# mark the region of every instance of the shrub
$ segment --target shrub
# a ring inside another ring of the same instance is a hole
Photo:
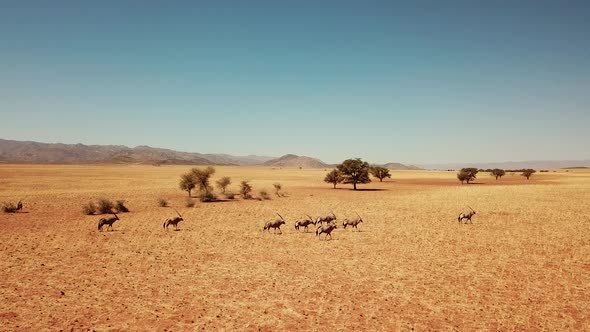
[[[227,192],[225,193],[224,194],[225,198],[229,199],[233,199],[232,200],[236,197],[235,196],[232,192]]]
[[[204,192],[200,197],[200,201],[203,202],[212,202],[217,201],[217,197],[214,193],[210,192]]]
[[[98,200],[98,204],[97,209],[100,214],[110,214],[113,212],[114,204],[110,200],[103,198]]]
[[[159,198],[158,201],[158,206],[161,207],[168,207],[168,202],[167,200],[163,198]]]
[[[274,183],[273,186],[275,190],[275,194],[279,197],[283,196],[282,195],[280,192],[282,188],[282,185],[279,183]]]
[[[95,204],[92,201],[87,204],[88,205],[83,206],[83,207],[82,211],[84,215],[91,215],[95,214],[97,209]]]
[[[117,200],[115,206],[115,210],[119,213],[124,213],[129,212],[129,209],[124,205],[125,201],[123,200]]]
[[[225,194],[228,185],[229,186],[231,183],[231,178],[229,177],[223,177],[215,182],[220,191]]]
[[[266,190],[260,190],[259,193],[261,199],[264,200],[270,200],[270,196]]]
[[[241,195],[243,199],[250,199],[252,198],[251,194],[250,194],[253,189],[251,183],[250,185],[248,181],[242,181],[240,184],[240,195]]]
[[[191,208],[195,206],[195,202],[191,198],[187,198],[185,205],[185,207]]]
[[[2,207],[2,211],[5,213],[16,213],[17,209],[17,206],[11,202],[4,202]]]

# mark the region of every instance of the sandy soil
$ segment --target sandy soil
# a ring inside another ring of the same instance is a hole
[[[355,192],[345,185],[336,190],[321,181],[326,171],[245,167],[216,167],[215,179],[230,175],[234,192],[239,181],[249,179],[256,191],[263,188],[272,193],[272,183],[280,181],[287,196],[266,201],[242,200],[198,204],[193,208],[184,207],[187,194],[177,189],[178,177],[190,167],[0,165],[0,202],[24,199],[26,213],[0,214],[0,330],[174,330],[470,330],[590,330],[590,209],[590,173],[582,171],[535,174],[530,180],[508,175],[500,181],[481,174],[478,185],[461,185],[451,172],[397,171],[391,179],[360,186],[364,190]],[[326,214],[332,209],[340,220],[357,212],[365,219],[360,232],[338,228],[330,241],[319,240],[314,234],[294,231],[293,220],[306,215]],[[98,216],[83,216],[81,205],[101,197],[126,200],[131,212],[121,215],[112,232],[97,232]],[[163,231],[162,222],[175,214],[171,208],[157,207],[157,198],[167,198],[185,217],[178,231]],[[277,211],[287,219],[282,236],[262,232],[263,222],[274,218]],[[457,214],[469,205],[478,210],[472,225],[457,224]]]

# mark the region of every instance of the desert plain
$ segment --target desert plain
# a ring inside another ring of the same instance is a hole
[[[211,203],[196,202],[194,208],[185,207],[187,193],[178,189],[179,176],[193,166],[65,165],[22,165],[0,164],[0,202],[24,200],[23,213],[0,214],[0,331],[108,330],[113,331],[146,330],[166,331],[193,330],[261,331],[290,330],[481,331],[510,330],[589,331],[590,323],[590,170],[577,170],[536,173],[528,181],[518,174],[508,174],[499,181],[481,172],[475,184],[461,185],[453,171],[392,171],[392,178],[359,186],[358,192],[341,183],[336,189],[322,181],[327,170],[286,168],[218,166],[212,182],[224,175],[232,178],[231,190],[236,193],[240,180],[250,180],[256,197],[261,188],[271,193],[271,200],[227,200]],[[345,217],[363,216],[358,232],[340,227],[333,232],[333,240],[318,239],[312,226],[309,233],[294,230],[294,220],[308,214],[314,216],[335,212],[339,226]],[[98,216],[82,215],[82,205],[100,198],[125,201],[131,212],[121,214],[112,231],[97,231]],[[280,235],[262,231],[265,221],[274,219],[279,212],[287,221]],[[178,231],[162,229],[163,221],[175,215],[174,207],[185,217]],[[456,216],[470,206],[477,211],[472,224],[459,224]],[[273,196],[273,182],[282,184],[285,197]],[[171,207],[158,207],[158,198],[169,200]]]

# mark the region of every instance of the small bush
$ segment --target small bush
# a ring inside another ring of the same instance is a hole
[[[168,207],[168,203],[169,204],[167,200],[163,198],[159,198],[158,201],[158,206],[161,207]]]
[[[115,210],[119,213],[125,213],[129,212],[129,209],[124,205],[125,201],[123,200],[117,200],[115,206]]]
[[[113,202],[107,199],[106,199],[103,198],[98,200],[98,204],[97,209],[100,214],[111,214],[113,211],[114,206]]]
[[[217,197],[214,193],[210,192],[205,192],[207,193],[203,193],[200,197],[200,201],[203,202],[212,202],[217,201]]]
[[[270,200],[270,196],[266,190],[261,190],[259,193],[261,199],[264,200]]]
[[[2,207],[2,211],[5,213],[16,213],[17,209],[17,206],[14,204],[10,202],[4,202]]]
[[[251,199],[252,197],[250,193],[251,193],[252,189],[253,189],[251,183],[250,185],[248,181],[242,181],[240,185],[240,195],[241,195],[243,199]]]
[[[275,194],[279,197],[283,196],[282,195],[280,191],[282,190],[282,185],[279,183],[274,183],[273,186],[275,190]]]
[[[92,215],[96,213],[97,209],[96,205],[92,202],[89,202],[87,205],[83,206],[82,211],[84,215]]]
[[[195,203],[193,199],[189,198],[187,198],[185,205],[185,207],[191,208],[195,206]]]
[[[231,199],[232,201],[235,197],[235,195],[231,192],[226,192],[224,195],[226,199]]]

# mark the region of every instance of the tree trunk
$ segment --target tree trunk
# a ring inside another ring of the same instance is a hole
[[[383,180],[383,178],[380,178],[380,182],[384,181]]]
[[[354,191],[355,190],[357,190],[356,183],[355,181],[353,184]]]
[[[336,183],[334,183],[333,186],[334,188],[332,189],[336,189]]]
[[[191,190],[188,190],[189,198],[193,197],[191,195]]]

